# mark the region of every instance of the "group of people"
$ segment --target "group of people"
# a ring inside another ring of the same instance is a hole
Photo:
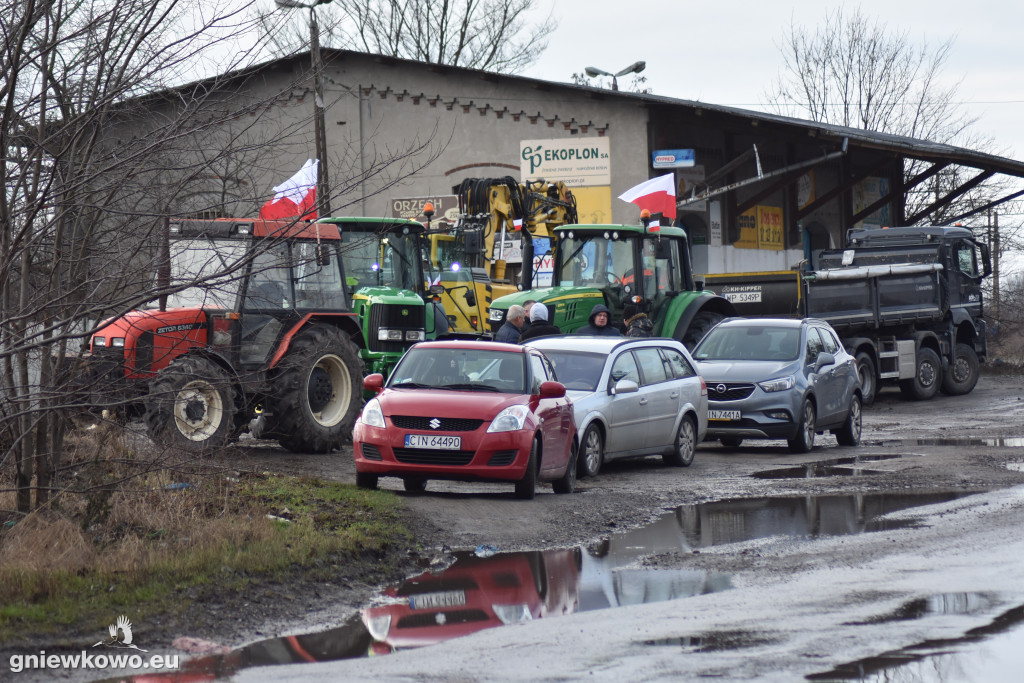
[[[498,342],[513,343],[520,343],[533,338],[563,334],[561,330],[550,321],[548,308],[545,304],[529,299],[522,305],[513,305],[509,308],[505,322],[495,335],[494,340]],[[622,332],[610,323],[610,310],[601,303],[593,307],[588,324],[576,330],[575,334],[595,336],[623,336]],[[627,304],[624,310],[625,336],[632,337],[652,337],[653,323],[635,304]]]

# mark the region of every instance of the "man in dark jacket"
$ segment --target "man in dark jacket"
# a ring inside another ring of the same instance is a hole
[[[524,324],[525,318],[525,311],[523,307],[518,305],[511,305],[508,311],[505,322],[495,335],[494,341],[514,344],[518,342],[520,336],[526,329]]]
[[[593,307],[588,324],[576,330],[576,334],[580,335],[603,336],[622,336],[620,331],[610,324],[610,313],[608,308],[601,303]]]
[[[624,322],[626,326],[626,336],[631,337],[651,337],[653,333],[653,322],[634,304],[626,304],[624,311]]]
[[[558,327],[548,322],[548,309],[544,304],[538,302],[533,305],[530,312],[531,324],[523,333],[518,341],[522,342],[534,338],[546,336],[561,335],[562,333]]]

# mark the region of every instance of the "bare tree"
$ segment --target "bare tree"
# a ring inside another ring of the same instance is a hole
[[[237,277],[247,261],[226,262],[187,281],[158,282],[154,275],[161,258],[167,221],[175,217],[254,215],[270,187],[261,186],[267,177],[280,178],[280,147],[310,148],[308,123],[275,116],[279,100],[297,84],[283,83],[279,92],[245,85],[249,54],[220,46],[250,28],[230,0],[86,0],[82,2],[0,0],[0,27],[6,46],[0,53],[0,153],[0,388],[0,471],[13,466],[19,511],[46,505],[58,485],[66,411],[93,403],[89,385],[62,373],[101,322],[193,286],[221,283]],[[349,191],[370,177],[386,187],[429,163],[416,157],[433,143],[416,139],[402,149],[392,148],[349,176],[344,165],[336,187]],[[220,74],[196,81],[202,64],[213,63]]]
[[[354,50],[426,62],[486,70],[502,73],[517,73],[533,63],[546,48],[550,36],[558,24],[551,13],[535,21],[538,10],[536,0],[336,0],[316,7],[322,44],[329,47]],[[309,49],[309,36],[305,14],[294,10],[281,9],[259,17],[275,57]],[[291,17],[282,22],[282,12],[290,12]]]
[[[812,29],[792,23],[780,48],[783,59],[782,72],[766,99],[778,113],[807,117],[813,121],[877,131],[996,153],[994,141],[974,131],[977,118],[967,114],[960,104],[959,82],[948,83],[942,76],[950,55],[952,39],[932,47],[926,42],[916,45],[907,31],[891,30],[882,22],[867,18],[858,7],[849,15],[840,7],[826,14],[824,23]],[[944,169],[911,191],[907,199],[907,215],[913,215],[970,178],[975,171],[954,166]],[[933,213],[930,218],[935,224],[991,201],[1004,187],[990,181],[975,187],[955,202]],[[905,177],[912,178],[924,169],[923,162],[910,162],[904,168]]]

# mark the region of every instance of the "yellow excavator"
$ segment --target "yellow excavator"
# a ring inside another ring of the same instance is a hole
[[[459,198],[460,217],[451,229],[432,230],[430,225],[433,209],[423,211],[429,221],[424,237],[429,243],[429,267],[431,290],[440,297],[452,335],[469,337],[489,335],[491,331],[487,318],[488,305],[494,299],[537,284],[537,267],[553,250],[554,227],[577,222],[576,200],[570,189],[562,182],[550,182],[540,179],[521,184],[511,177],[499,178],[472,178],[464,180],[452,190]]]

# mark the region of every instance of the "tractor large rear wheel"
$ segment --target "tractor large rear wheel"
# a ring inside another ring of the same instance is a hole
[[[215,363],[202,357],[181,357],[171,362],[150,384],[144,419],[150,436],[156,443],[196,452],[206,451],[223,446],[229,441],[234,431],[234,394],[231,380],[227,372]]]
[[[362,404],[362,382],[363,366],[354,343],[339,329],[326,325],[312,325],[295,336],[275,375],[271,390],[274,406],[273,432],[281,445],[292,452],[325,453],[340,447],[345,437],[349,437]]]
[[[677,330],[676,338],[682,342],[688,351],[692,351],[696,345],[712,327],[716,325],[726,317],[719,313],[705,310],[697,313],[685,330]]]

